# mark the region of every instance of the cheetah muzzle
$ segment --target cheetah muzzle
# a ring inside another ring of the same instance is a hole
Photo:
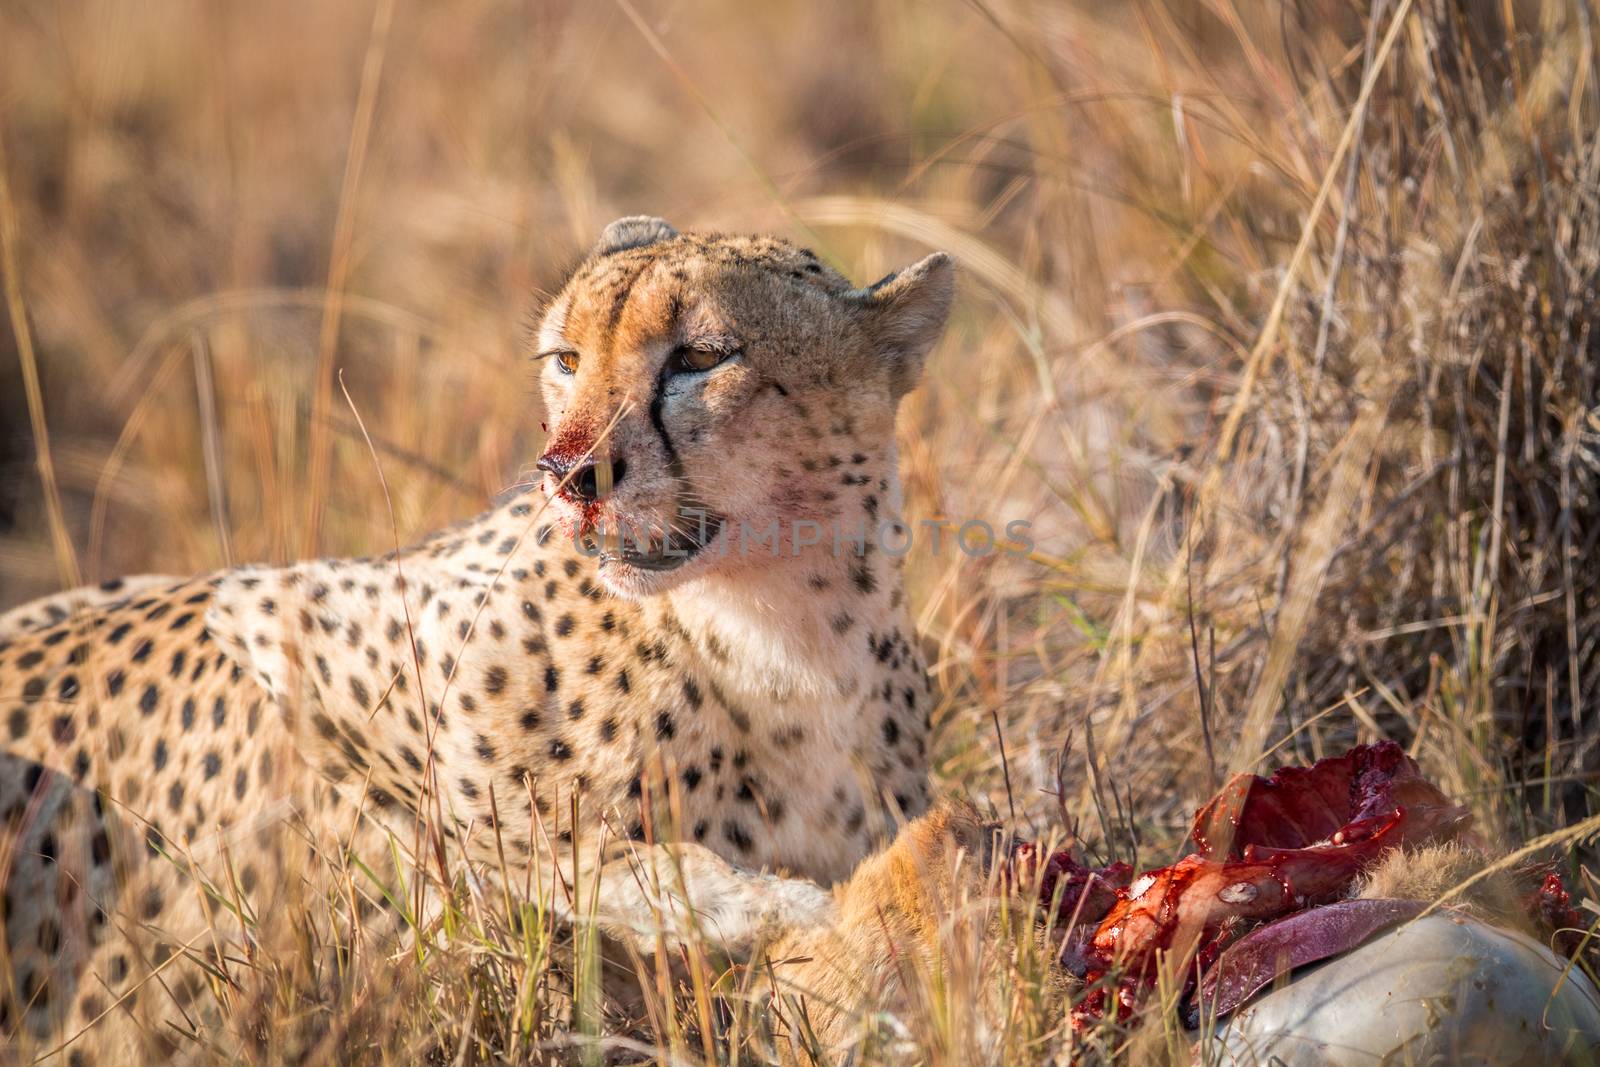
[[[626,530],[610,533],[594,528],[581,531],[579,535],[583,550],[598,559],[603,575],[606,567],[622,566],[660,573],[671,572],[688,563],[715,543],[726,523],[723,517],[697,510],[691,512],[679,508],[676,518],[664,535],[653,536]],[[684,524],[690,522],[695,524],[687,529]]]

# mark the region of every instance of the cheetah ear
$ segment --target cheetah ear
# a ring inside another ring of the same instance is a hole
[[[664,220],[656,217],[639,215],[620,218],[612,222],[604,228],[592,253],[597,256],[605,256],[618,252],[648,245],[677,237],[679,232]]]
[[[851,295],[865,303],[871,314],[869,330],[879,356],[889,364],[891,390],[897,400],[917,385],[925,358],[943,332],[954,294],[955,284],[953,261],[946,253],[938,252]]]

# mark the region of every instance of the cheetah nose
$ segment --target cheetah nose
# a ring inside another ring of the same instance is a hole
[[[561,493],[585,502],[592,502],[605,498],[624,477],[626,463],[622,458],[588,457],[575,458],[559,454],[546,453],[537,463],[539,469],[550,473],[564,484]]]

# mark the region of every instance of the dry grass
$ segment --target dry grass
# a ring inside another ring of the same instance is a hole
[[[538,448],[540,415],[523,354],[524,319],[609,217],[646,210],[683,225],[794,234],[862,280],[940,246],[963,262],[965,294],[949,336],[902,418],[902,455],[912,518],[1030,519],[1038,551],[1026,562],[918,555],[909,574],[941,683],[937,778],[1044,832],[1069,819],[1097,854],[1156,864],[1179,847],[1190,810],[1226,772],[1398,738],[1497,837],[1528,839],[1600,811],[1600,566],[1600,65],[1587,1],[1135,2],[600,3],[148,4],[13,1],[0,8],[0,130],[15,222],[18,295],[32,324],[69,562],[34,471],[15,329],[0,330],[0,417],[9,454],[0,496],[0,604],[55,588],[71,565],[88,579],[388,545],[387,509],[364,442],[328,377],[338,367],[380,449],[403,537],[473,511]],[[287,948],[256,961],[255,993],[226,998],[240,1032],[272,1033],[271,1060],[299,1034],[321,1062],[578,1058],[759,1062],[769,1030],[804,1029],[792,1000],[767,1001],[762,973],[701,967],[687,984],[646,971],[644,1019],[605,1022],[596,945],[568,939],[527,906],[467,897],[396,967],[357,947],[330,975]],[[1009,992],[997,1063],[1065,1056],[1065,1004],[1022,942],[927,980],[923,1009],[886,1027],[929,1063],[968,1062],[979,1039],[956,991],[981,970]],[[1144,1038],[1182,1060],[1187,1041],[1168,1026]],[[1098,1049],[1131,1056],[1124,1032],[1107,1030]],[[1007,797],[993,717],[1010,761]]]

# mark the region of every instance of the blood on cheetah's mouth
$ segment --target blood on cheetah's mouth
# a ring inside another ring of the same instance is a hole
[[[592,546],[598,548],[597,556],[601,563],[620,563],[635,568],[656,572],[669,572],[684,565],[696,556],[720,534],[725,521],[719,516],[697,512],[695,527],[687,530],[674,527],[663,537],[606,536],[603,540],[593,530],[587,535]]]

